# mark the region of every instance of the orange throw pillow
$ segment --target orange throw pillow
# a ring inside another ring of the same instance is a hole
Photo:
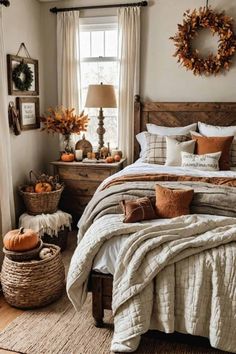
[[[230,168],[230,151],[232,142],[234,138],[233,136],[223,137],[211,137],[197,136],[193,134],[192,135],[192,139],[196,141],[195,148],[195,153],[199,155],[207,154],[209,153],[222,152],[219,162],[219,166],[220,170],[229,170]]]
[[[156,184],[156,211],[157,215],[161,218],[172,218],[177,217],[182,215],[186,215],[190,214],[190,204],[193,198],[194,192],[192,189],[185,190],[183,189],[170,189]]]
[[[148,197],[145,197],[134,200],[130,200],[130,201],[126,200],[122,200],[120,203],[122,207],[125,216],[124,223],[132,223],[144,220],[149,220],[158,218],[156,216],[156,214],[154,208],[151,201]]]

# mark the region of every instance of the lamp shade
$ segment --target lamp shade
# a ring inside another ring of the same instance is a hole
[[[115,94],[115,90],[113,85],[105,85],[101,84],[99,85],[89,85],[87,96],[86,100],[85,107],[90,108],[116,108],[117,106],[116,98]]]

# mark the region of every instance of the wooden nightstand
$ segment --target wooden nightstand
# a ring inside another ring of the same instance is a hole
[[[60,181],[64,182],[65,188],[61,199],[60,208],[64,211],[66,211],[72,214],[74,222],[76,222],[82,214],[86,206],[92,197],[97,188],[104,179],[123,169],[126,163],[126,159],[122,159],[120,162],[114,163],[94,163],[72,162],[69,163],[60,161],[50,162],[54,167],[54,173],[59,175]]]

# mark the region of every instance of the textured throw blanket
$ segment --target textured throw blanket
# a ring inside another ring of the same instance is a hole
[[[131,352],[137,349],[141,335],[150,329],[157,329],[170,333],[175,331],[208,337],[213,347],[236,353],[236,217],[218,217],[199,215],[192,215],[171,219],[163,225],[155,225],[147,223],[124,224],[119,205],[119,200],[139,197],[145,195],[153,196],[156,182],[127,182],[121,185],[115,185],[105,190],[97,192],[85,211],[80,224],[80,242],[72,258],[67,283],[68,294],[76,309],[80,309],[86,299],[88,278],[94,258],[105,241],[119,235],[130,235],[119,254],[113,284],[113,297],[114,333],[111,350],[118,352]],[[178,188],[194,187],[195,191],[193,210],[200,210],[204,213],[222,215],[236,216],[236,193],[233,187],[223,187],[210,185],[209,183],[189,182],[165,182],[160,184]]]

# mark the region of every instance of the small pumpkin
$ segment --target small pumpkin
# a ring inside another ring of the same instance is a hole
[[[39,242],[39,237],[37,233],[31,229],[25,229],[22,227],[19,229],[9,231],[6,235],[5,235],[3,240],[4,246],[7,250],[12,251],[17,251],[19,252],[32,250],[32,249],[36,248]]]
[[[112,156],[108,156],[106,159],[106,162],[109,163],[113,163],[114,161],[113,157]]]
[[[51,192],[52,190],[52,185],[50,183],[44,182],[40,182],[36,184],[35,187],[35,192],[38,193],[42,193]]]
[[[62,152],[61,159],[63,162],[73,162],[75,158],[74,154],[72,153],[68,153],[64,152],[63,154]]]
[[[113,157],[115,162],[119,162],[121,160],[121,156],[117,154]]]

